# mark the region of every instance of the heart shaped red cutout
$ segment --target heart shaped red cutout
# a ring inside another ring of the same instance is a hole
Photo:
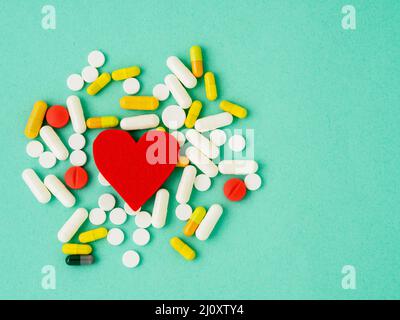
[[[105,130],[98,135],[93,144],[93,153],[95,162],[97,167],[100,172],[116,191],[133,210],[137,210],[158,190],[171,174],[175,167],[178,160],[179,149],[179,145],[176,139],[168,133],[155,130],[148,131],[136,142],[128,132],[120,130]]]

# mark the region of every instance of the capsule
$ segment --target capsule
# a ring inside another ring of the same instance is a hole
[[[65,259],[67,265],[75,266],[80,265],[90,265],[94,263],[94,259],[93,255],[70,255],[66,257],[66,261]]]
[[[39,202],[44,204],[49,202],[51,198],[51,195],[49,191],[42,181],[40,179],[34,170],[29,168],[30,169],[25,169],[22,174],[22,177],[24,181],[31,191],[35,197]]]
[[[246,118],[247,116],[247,110],[243,107],[225,100],[220,102],[220,107],[223,111],[228,112],[234,116],[240,118]]]
[[[157,127],[155,130],[162,132],[166,132],[166,129],[165,128],[160,126],[161,127]]]
[[[208,131],[214,130],[222,127],[230,125],[233,121],[233,117],[230,113],[226,112],[222,112],[224,113],[221,113],[205,117],[198,119],[195,123],[195,129],[200,132],[202,133]]]
[[[206,209],[203,207],[197,207],[193,212],[189,220],[185,226],[183,230],[184,234],[189,237],[193,235],[202,221],[206,214]]]
[[[88,94],[93,96],[94,95],[95,95],[100,91],[111,81],[111,77],[109,73],[105,72],[106,73],[101,74],[95,81],[88,86],[87,91]]]
[[[194,127],[196,121],[200,114],[202,107],[202,103],[199,101],[197,100],[193,102],[188,112],[185,122],[185,126],[190,129]]]
[[[124,130],[140,130],[154,128],[158,126],[160,122],[158,115],[154,114],[145,114],[147,115],[142,115],[130,117],[123,118],[120,123],[120,127]]]
[[[197,84],[197,80],[196,78],[187,67],[183,64],[181,60],[175,56],[172,56],[168,58],[166,63],[168,67],[171,71],[179,80],[185,87],[190,89],[194,88]]]
[[[215,78],[214,74],[211,72],[207,72],[204,77],[205,86],[206,96],[208,100],[213,101],[217,99],[218,93],[217,95],[217,90]]]
[[[178,161],[176,165],[176,167],[183,168],[188,166],[189,164],[189,159],[185,156],[179,156]]]
[[[193,75],[197,78],[200,78],[203,74],[203,62],[202,51],[200,46],[192,46],[190,49],[190,57]]]
[[[187,260],[193,260],[196,256],[196,255],[195,251],[179,238],[177,237],[171,238],[170,243],[170,244],[174,250],[175,250],[182,256]]]
[[[157,98],[150,96],[125,96],[120,99],[120,105],[122,109],[131,110],[155,110],[159,107],[159,102]]]
[[[118,126],[119,122],[118,118],[114,116],[103,116],[101,117],[95,117],[87,119],[86,123],[88,128],[91,129],[110,128]]]
[[[93,242],[95,241],[106,237],[108,233],[108,231],[106,228],[102,227],[94,229],[81,233],[79,236],[79,241],[82,243],[86,243]]]
[[[24,133],[27,138],[32,139],[36,138],[39,134],[40,129],[42,126],[45,115],[47,110],[47,106],[46,102],[42,101],[37,101],[34,105],[30,115],[27,122]]]
[[[196,232],[196,236],[199,240],[203,241],[207,240],[215,227],[221,216],[223,212],[223,207],[218,204],[213,204],[209,209],[205,217],[201,222],[199,227],[197,228]]]
[[[133,78],[138,76],[141,72],[140,68],[137,66],[131,66],[133,67],[129,67],[120,69],[113,71],[111,76],[114,81],[118,81],[125,80],[129,78]]]
[[[258,164],[256,161],[252,160],[224,160],[220,162],[219,161],[218,167],[220,174],[239,175],[246,175],[255,173],[258,169]]]
[[[44,179],[44,184],[47,188],[65,207],[69,208],[74,206],[76,201],[75,197],[73,195],[67,188],[60,179],[59,179],[54,175],[47,175]]]
[[[218,157],[219,155],[219,148],[207,138],[203,135],[194,129],[189,129],[186,133],[186,138],[191,144],[202,152],[206,157],[210,159],[214,159]]]
[[[87,255],[92,253],[92,248],[90,245],[86,244],[78,244],[65,243],[62,247],[62,251],[64,254],[71,255]]]
[[[185,167],[182,174],[178,187],[176,194],[176,201],[181,204],[184,204],[189,202],[192,191],[197,171],[197,170],[194,166],[188,165],[190,166]]]
[[[88,212],[85,208],[80,208],[76,210],[60,229],[57,236],[59,241],[63,243],[66,243],[70,241],[74,236],[80,227],[81,227],[88,217]]]
[[[192,164],[196,165],[201,171],[209,177],[211,178],[215,177],[218,173],[218,168],[214,162],[213,162],[208,158],[198,149],[192,146],[186,149],[186,155]]]
[[[164,227],[166,222],[167,213],[169,200],[169,194],[168,190],[164,189],[161,189],[157,191],[155,198],[154,205],[152,213],[152,223],[153,227],[159,229]]]
[[[40,130],[40,136],[47,146],[48,146],[50,150],[58,160],[64,161],[68,158],[69,154],[68,150],[59,137],[53,128],[47,125],[43,126]]]
[[[72,125],[75,132],[81,134],[85,132],[86,130],[86,124],[82,106],[79,97],[72,95],[67,98],[66,102]]]
[[[190,107],[192,103],[192,100],[188,93],[179,80],[174,74],[168,74],[164,79],[165,84],[168,88],[174,98],[179,106],[180,106],[184,109],[186,109]]]

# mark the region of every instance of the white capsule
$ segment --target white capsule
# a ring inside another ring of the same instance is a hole
[[[192,192],[193,186],[197,171],[195,167],[191,165],[185,167],[182,174],[181,179],[179,183],[176,195],[176,199],[178,203],[183,204],[188,203],[189,200]]]
[[[258,170],[258,165],[256,161],[252,160],[224,160],[219,163],[218,167],[221,174],[243,175],[246,175],[254,173]]]
[[[218,167],[208,158],[198,149],[194,147],[190,147],[186,149],[186,156],[189,158],[190,162],[197,166],[202,172],[211,178],[215,177],[218,173]]]
[[[66,187],[56,176],[52,175],[49,175],[45,177],[44,182],[45,185],[48,189],[64,206],[69,208],[70,207],[74,206],[76,201],[75,197],[73,195]]]
[[[69,157],[69,153],[67,149],[57,134],[51,126],[45,125],[47,126],[43,126],[40,130],[40,136],[58,160],[65,160]]]
[[[154,205],[152,213],[152,226],[159,229],[164,227],[166,222],[167,213],[169,198],[169,194],[168,190],[164,189],[161,189],[156,193]]]
[[[36,173],[33,169],[25,169],[22,174],[22,177],[24,181],[31,191],[32,193],[39,202],[44,204],[49,202],[51,198],[51,195],[49,191],[40,179]]]
[[[204,132],[214,130],[231,124],[233,120],[233,116],[229,113],[228,112],[224,112],[218,114],[205,117],[198,119],[195,123],[195,129],[200,132]]]
[[[216,159],[219,155],[219,149],[208,139],[200,133],[197,131],[193,129],[189,129],[186,133],[186,137],[189,142],[194,146],[200,150],[204,155],[211,159]]]
[[[86,124],[82,106],[80,100],[77,96],[72,95],[68,97],[66,102],[72,125],[75,132],[81,134],[85,132],[86,130]]]
[[[88,217],[88,212],[87,210],[83,208],[78,208],[72,215],[65,223],[59,231],[58,234],[58,240],[63,243],[69,242],[77,232],[82,225],[86,220]]]
[[[185,87],[190,89],[195,87],[197,85],[197,81],[196,77],[192,74],[188,68],[184,65],[180,59],[175,56],[172,56],[168,58],[166,63],[168,68],[172,71],[179,80]]]
[[[121,120],[120,125],[123,130],[140,130],[154,128],[158,126],[160,122],[160,121],[159,117],[155,114],[149,114],[147,115],[143,115],[124,118]]]
[[[165,77],[164,81],[169,90],[178,104],[180,106],[184,109],[186,109],[190,107],[192,103],[192,99],[191,98],[176,76],[172,74],[170,74]]]
[[[196,236],[199,240],[204,241],[208,239],[214,228],[221,216],[223,212],[223,208],[218,204],[213,204],[208,210],[206,215],[200,224],[196,231]]]

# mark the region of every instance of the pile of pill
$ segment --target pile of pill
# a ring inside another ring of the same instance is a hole
[[[66,99],[66,107],[59,105],[48,106],[45,101],[38,101],[34,105],[25,128],[25,136],[31,140],[26,147],[27,154],[33,158],[38,158],[39,165],[46,169],[53,168],[57,162],[69,159],[71,166],[65,173],[63,180],[52,174],[45,175],[43,181],[32,168],[25,169],[22,174],[22,178],[38,201],[43,204],[48,203],[53,195],[64,206],[68,208],[75,206],[76,198],[70,190],[82,189],[87,185],[89,176],[84,167],[87,161],[87,156],[83,149],[86,143],[84,135],[87,129],[105,129],[119,126],[123,130],[155,130],[168,131],[178,142],[181,148],[176,170],[182,170],[175,198],[178,204],[174,213],[178,219],[186,222],[182,232],[185,237],[195,236],[200,241],[207,241],[223,212],[222,206],[215,203],[207,209],[200,205],[193,209],[189,204],[193,188],[201,192],[209,190],[213,179],[217,174],[239,176],[226,180],[223,189],[224,196],[231,201],[240,201],[245,197],[247,192],[259,189],[262,183],[261,178],[257,173],[258,163],[252,159],[240,160],[220,160],[221,155],[220,148],[226,145],[234,152],[242,152],[246,146],[246,140],[240,133],[230,136],[222,129],[232,124],[234,118],[242,119],[247,117],[247,109],[231,102],[224,100],[220,102],[221,112],[210,116],[200,117],[203,105],[199,100],[192,100],[188,90],[196,87],[199,79],[204,78],[206,100],[214,101],[219,97],[214,72],[204,72],[203,56],[200,46],[192,46],[190,50],[191,71],[177,56],[167,57],[166,64],[171,73],[166,76],[163,83],[155,85],[151,96],[140,96],[136,95],[140,90],[140,83],[137,78],[142,70],[137,66],[130,66],[113,71],[100,73],[98,69],[104,65],[106,60],[104,54],[97,50],[88,55],[88,66],[85,66],[80,74],[72,74],[67,79],[67,87],[73,91],[80,91],[87,82],[86,92],[90,95],[96,95],[113,81],[122,83],[122,87],[127,95],[120,99],[120,107],[127,110],[154,111],[158,109],[161,101],[167,100],[171,94],[177,105],[166,106],[161,113],[161,120],[164,126],[160,126],[160,117],[156,113],[147,113],[119,119],[114,116],[103,116],[85,119],[84,113],[80,98],[73,94]],[[125,235],[121,227],[131,215],[137,227],[132,234],[132,241],[139,246],[144,246],[150,242],[150,233],[147,229],[151,226],[157,229],[165,227],[170,195],[167,189],[161,188],[156,193],[152,212],[131,209],[126,202],[123,207],[116,207],[117,200],[112,193],[104,193],[98,197],[98,207],[87,210],[83,208],[77,208],[58,232],[58,239],[62,244],[62,251],[66,256],[66,264],[71,265],[88,265],[94,263],[92,243],[105,238],[113,247],[123,243]],[[197,253],[179,237],[174,237],[170,239],[170,246],[187,260],[193,260]],[[140,254],[134,250],[128,250],[122,255],[122,264],[129,268],[135,268],[140,262]],[[74,132],[68,139],[69,150],[56,131],[66,126],[71,121]],[[95,228],[80,233],[76,242],[71,242],[87,219]],[[98,182],[105,187],[111,186],[99,171]],[[107,215],[109,220],[115,227],[109,230],[101,226],[107,221]]]

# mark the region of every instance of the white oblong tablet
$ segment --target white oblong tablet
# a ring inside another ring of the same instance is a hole
[[[168,88],[165,84],[157,84],[153,89],[152,93],[154,94],[152,95],[160,101],[164,101],[167,100],[170,94],[170,92]]]
[[[246,142],[243,136],[238,134],[234,135],[229,139],[228,144],[230,149],[235,152],[240,152],[245,148],[246,144]]]
[[[69,146],[74,150],[80,150],[84,148],[86,143],[86,139],[85,138],[82,134],[76,133],[74,133],[69,137],[68,142]]]
[[[218,168],[221,174],[243,175],[251,174],[256,172],[258,169],[258,163],[253,160],[223,160],[218,164]]]
[[[22,177],[24,181],[35,197],[40,203],[44,204],[49,202],[51,198],[51,195],[49,191],[42,181],[40,179],[34,170],[29,168],[30,169],[25,169],[22,174]]]
[[[26,146],[26,152],[28,155],[29,156],[33,158],[37,158],[43,153],[44,149],[43,144],[37,140],[32,140],[34,141],[30,141]]]
[[[186,109],[190,107],[192,103],[192,100],[185,88],[182,85],[176,76],[172,74],[170,74],[165,77],[164,81],[167,87],[178,104],[178,105],[184,109]]]
[[[111,222],[115,225],[120,225],[124,224],[127,218],[127,215],[125,211],[121,208],[115,208],[110,212],[109,217]]]
[[[175,212],[178,219],[182,221],[188,221],[193,212],[193,210],[190,205],[186,204],[179,204],[177,207]]]
[[[77,74],[71,74],[67,79],[67,87],[72,91],[79,91],[83,88],[84,84],[84,81],[81,75]]]
[[[103,186],[110,186],[109,182],[105,179],[103,175],[99,172],[98,175],[98,179],[99,183]]]
[[[193,187],[197,171],[195,167],[191,165],[187,165],[183,170],[183,171],[178,187],[176,194],[176,199],[178,203],[183,204],[189,202]]]
[[[99,226],[97,225],[102,225],[106,220],[106,215],[105,211],[99,208],[95,208],[91,210],[89,214],[89,221],[94,225]]]
[[[168,190],[164,189],[159,189],[156,194],[152,214],[152,226],[159,229],[164,227],[165,226],[168,208],[169,197],[169,193]]]
[[[131,216],[134,216],[138,214],[141,210],[141,208],[140,208],[136,211],[131,208],[126,202],[124,205],[124,209],[127,214]]]
[[[112,194],[106,193],[104,194],[103,194],[99,197],[98,202],[99,207],[105,211],[110,211],[115,207],[116,201],[115,197]]]
[[[148,114],[146,115],[142,115],[130,117],[123,118],[120,122],[120,127],[124,130],[141,130],[153,128],[158,127],[160,120],[157,114]]]
[[[192,164],[193,164],[205,174],[212,178],[213,177],[215,177],[218,173],[218,167],[208,158],[198,149],[194,147],[190,147],[186,149],[186,155],[189,159]]]
[[[249,174],[245,177],[244,181],[246,186],[248,190],[253,191],[258,190],[261,186],[262,182],[261,178],[258,174],[252,173],[254,174]]]
[[[150,240],[150,233],[146,229],[140,228],[134,231],[132,235],[132,239],[136,245],[143,246],[147,245]]]
[[[82,76],[83,80],[87,83],[91,83],[95,81],[98,78],[99,74],[98,70],[95,67],[91,66],[86,66],[82,71]]]
[[[39,157],[39,164],[44,168],[48,169],[53,168],[56,164],[57,159],[56,158],[52,152],[46,151],[47,152],[43,152]]]
[[[47,188],[65,207],[69,208],[74,206],[76,201],[75,197],[73,195],[61,181],[56,176],[52,175],[47,175],[44,180],[44,183]]]
[[[58,240],[63,243],[69,242],[77,232],[78,230],[86,220],[88,218],[88,214],[87,210],[83,208],[78,208],[72,215],[65,223],[59,231],[57,237],[58,235]]]
[[[178,142],[180,147],[182,147],[186,141],[186,139],[185,134],[179,131],[175,131],[171,133],[170,133]]]
[[[139,81],[135,78],[129,78],[123,81],[123,89],[125,92],[125,93],[134,95],[134,94],[138,93],[140,89],[140,85]]]
[[[147,228],[151,225],[152,221],[152,217],[151,217],[150,213],[149,213],[145,211],[140,211],[135,217],[135,224],[140,228]]]
[[[43,126],[40,130],[40,136],[55,156],[57,159],[62,161],[67,159],[69,154],[68,150],[67,149],[53,128],[47,125]]]
[[[162,113],[162,120],[165,126],[171,130],[175,130],[181,128],[184,124],[186,117],[185,111],[179,106],[177,105],[172,105],[167,107],[166,107]]]
[[[102,67],[103,66],[105,62],[105,58],[104,54],[100,51],[99,50],[95,50],[91,52],[90,52],[88,56],[88,63],[92,66],[96,68]]]
[[[204,174],[199,174],[195,179],[194,185],[197,190],[202,192],[206,191],[210,188],[211,184],[211,180],[208,176]]]
[[[213,143],[218,147],[219,147],[225,144],[227,139],[226,133],[222,130],[218,129],[211,131],[210,135],[210,139],[212,143]]]
[[[116,246],[120,245],[124,240],[124,234],[122,230],[118,228],[113,228],[109,230],[107,236],[107,240],[111,245]]]
[[[70,163],[74,166],[83,166],[86,164],[87,160],[87,156],[85,152],[81,150],[75,150],[71,153],[70,158]]]
[[[230,113],[226,112],[225,112],[205,117],[196,120],[195,125],[195,129],[200,132],[204,132],[213,130],[226,126],[230,125],[233,121],[233,117]]]
[[[172,71],[179,80],[185,87],[190,89],[195,87],[197,84],[197,79],[192,73],[183,63],[180,59],[175,56],[170,56],[167,60],[166,65],[167,63],[167,67]]]
[[[123,265],[128,268],[134,268],[138,265],[140,261],[140,257],[138,253],[137,252],[133,250],[128,250],[130,251],[126,251],[123,255],[122,260]]]
[[[207,240],[215,227],[223,212],[223,208],[218,204],[213,204],[209,209],[206,214],[206,215],[200,224],[196,231],[196,236],[199,240],[203,241]]]
[[[216,159],[219,155],[219,150],[217,146],[216,146],[208,139],[203,135],[197,131],[193,129],[189,129],[186,133],[186,137],[189,142],[195,147],[201,151],[205,156],[211,159]]]
[[[85,132],[86,130],[86,124],[82,106],[79,97],[72,95],[67,98],[66,102],[72,125],[75,132],[81,134]]]

